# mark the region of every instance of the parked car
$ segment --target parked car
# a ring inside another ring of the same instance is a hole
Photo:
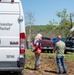
[[[66,46],[66,48],[65,53],[70,52],[74,52],[74,37],[70,37],[68,38],[67,38],[65,42]]]
[[[64,43],[66,40],[66,38],[61,38],[61,39]]]
[[[52,38],[53,41],[56,45],[56,42],[58,42],[57,38]]]
[[[42,47],[42,52],[45,51],[47,51],[49,54],[49,50],[52,54],[54,46],[55,45],[53,41],[48,37],[42,37],[41,43]]]
[[[57,38],[52,38],[53,42],[56,44],[58,42]],[[61,38],[62,41],[65,42],[66,38]]]

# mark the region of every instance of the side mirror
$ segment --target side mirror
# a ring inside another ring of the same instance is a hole
[[[23,21],[23,16],[20,16],[18,20],[21,21]]]

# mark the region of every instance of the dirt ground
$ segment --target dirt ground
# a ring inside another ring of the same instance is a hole
[[[25,75],[60,75],[58,73],[58,69],[56,63],[56,61],[54,57],[48,56],[50,57],[46,57],[42,58],[41,59],[40,69],[38,70],[33,70],[34,66],[34,61],[36,61],[32,58],[27,60],[26,63],[27,65],[24,70],[25,70]],[[67,67],[67,74],[61,74],[64,75],[74,75],[74,61],[72,60],[66,60],[65,58],[65,62]]]

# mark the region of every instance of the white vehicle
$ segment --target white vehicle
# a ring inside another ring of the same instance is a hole
[[[25,57],[25,52],[26,42],[25,44],[26,40],[25,27],[24,20],[24,16],[22,6],[20,0],[0,0],[0,71],[4,71],[17,72],[18,74],[22,74],[21,73],[24,67]]]

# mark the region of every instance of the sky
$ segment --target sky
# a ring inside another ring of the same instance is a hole
[[[60,21],[60,17],[59,19],[56,15],[57,12],[61,12],[64,10],[62,9],[67,9],[67,14],[74,13],[74,0],[21,0],[24,11],[24,15],[28,12],[32,12],[34,14],[35,20],[35,25],[44,25],[49,24],[49,21],[54,19],[55,21],[59,22]]]

